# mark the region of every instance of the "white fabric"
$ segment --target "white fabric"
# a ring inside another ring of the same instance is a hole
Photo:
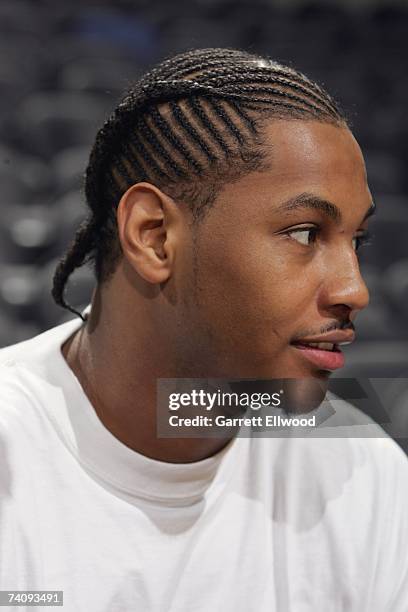
[[[0,590],[63,590],[65,612],[347,612],[408,612],[408,461],[399,447],[374,424],[368,424],[360,411],[341,401],[335,411],[362,430],[362,437],[272,438],[237,437],[220,453],[203,461],[187,464],[173,464],[152,460],[127,448],[103,426],[59,349],[81,322],[71,321],[33,339],[0,352]]]

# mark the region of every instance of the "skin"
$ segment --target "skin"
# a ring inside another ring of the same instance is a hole
[[[360,274],[354,239],[367,228],[367,220],[362,222],[372,202],[362,152],[348,128],[312,121],[269,121],[265,128],[266,143],[270,143],[271,170],[252,173],[225,187],[202,222],[194,227],[189,209],[147,182],[131,186],[121,199],[117,218],[123,258],[109,281],[98,287],[94,295],[90,320],[63,346],[63,354],[85,390],[103,424],[125,445],[152,458],[173,462],[197,461],[213,454],[225,446],[229,439],[162,439],[156,437],[156,379],[165,377],[288,378],[318,380],[325,385],[330,374],[312,365],[291,343],[294,339],[316,335],[351,324],[359,311],[367,306],[369,298],[367,288]],[[306,192],[330,202],[339,209],[342,218],[340,222],[315,209],[304,207],[282,211],[282,204]],[[314,233],[307,230],[320,228]]]

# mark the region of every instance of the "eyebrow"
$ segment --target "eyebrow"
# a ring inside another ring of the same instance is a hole
[[[286,212],[299,209],[311,209],[320,211],[328,217],[334,220],[337,224],[341,222],[342,216],[340,209],[333,203],[314,194],[308,193],[302,193],[281,203],[276,210],[279,212]],[[374,214],[376,210],[376,206],[374,202],[372,202],[363,219],[362,222]]]

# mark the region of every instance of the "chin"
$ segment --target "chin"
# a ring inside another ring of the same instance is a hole
[[[305,414],[317,408],[323,401],[327,393],[328,381],[327,377],[323,378],[319,376],[311,376],[307,377],[299,378],[289,380],[283,385],[285,398],[284,405],[284,409],[288,412]]]

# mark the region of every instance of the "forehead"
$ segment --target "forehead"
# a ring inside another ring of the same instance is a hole
[[[359,171],[364,172],[364,162],[360,148],[350,130],[346,127],[315,121],[299,121],[274,121],[266,123],[264,132],[265,146],[269,154],[275,176],[292,176],[301,175],[299,176],[320,175],[328,172],[351,175]]]
[[[270,165],[267,171],[250,173],[234,183],[226,185],[219,198],[219,203],[230,202],[232,198],[237,204],[245,198],[246,206],[254,210],[264,201],[271,202],[291,197],[299,193],[311,192],[339,204],[352,201],[355,205],[359,203],[364,207],[370,204],[371,197],[367,184],[364,160],[359,145],[348,128],[315,121],[292,121],[274,120],[266,123],[263,134],[265,149]]]

